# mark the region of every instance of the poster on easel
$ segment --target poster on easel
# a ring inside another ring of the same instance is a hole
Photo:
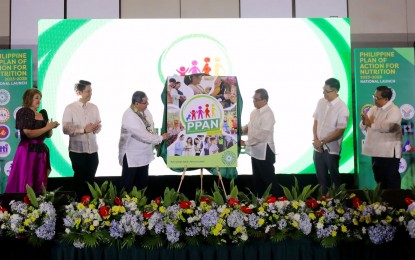
[[[14,155],[20,140],[19,132],[15,128],[16,112],[21,108],[22,102],[22,97],[25,90],[32,87],[32,50],[0,50],[0,193],[3,193],[7,184],[7,180],[10,172]]]
[[[238,112],[237,108],[238,92],[238,85],[236,76],[216,76],[196,75],[177,76],[167,77],[167,132],[171,135],[167,142],[167,166],[171,168],[193,168],[236,167],[238,155]]]
[[[399,171],[401,175],[401,188],[406,189],[411,188],[415,182],[415,141],[414,134],[415,108],[415,83],[414,60],[414,48],[365,48],[363,49],[355,49],[355,84],[356,120],[357,129],[361,118],[360,114],[365,110],[368,110],[374,103],[372,96],[378,86],[386,86],[392,88],[392,97],[391,101],[400,109],[402,116],[402,156]],[[375,188],[375,182],[372,169],[371,157],[362,155],[362,146],[365,140],[365,132],[359,129],[356,130],[358,175],[359,188]]]

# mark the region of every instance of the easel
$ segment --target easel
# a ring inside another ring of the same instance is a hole
[[[225,195],[225,198],[227,195],[226,190],[223,181],[222,176],[220,172],[218,165],[216,168],[218,174],[219,180],[222,186],[223,191]],[[185,176],[187,169],[187,165],[186,165],[183,170],[183,172],[181,176],[181,178],[178,189],[177,188],[177,193],[180,193],[181,186]],[[203,190],[203,168],[201,168],[200,171],[200,187],[201,193]]]

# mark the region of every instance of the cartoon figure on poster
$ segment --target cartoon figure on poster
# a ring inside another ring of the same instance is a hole
[[[167,121],[168,131],[172,137],[168,140],[167,155],[167,165],[172,168],[186,165],[188,167],[236,167],[237,163],[237,120],[236,100],[237,86],[237,82],[236,77],[202,76],[187,75],[183,77],[179,76],[174,76],[175,82],[196,82],[199,91],[194,93],[192,97],[188,98],[179,106],[173,103],[168,105],[167,110],[168,119]]]

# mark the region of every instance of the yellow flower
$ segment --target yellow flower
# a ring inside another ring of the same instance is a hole
[[[240,226],[236,228],[236,232],[238,233],[241,233],[243,229],[242,228],[241,226]]]
[[[18,231],[20,233],[24,231],[24,227],[23,226],[19,226]]]
[[[392,221],[392,217],[388,216],[387,216],[385,220],[386,220],[387,223],[390,223]]]
[[[344,214],[344,209],[342,208],[338,208],[337,211],[339,214]]]
[[[341,230],[343,233],[347,232],[347,227],[343,225],[341,226]]]
[[[337,232],[333,230],[331,233],[332,238],[333,237],[336,237],[337,233]]]
[[[292,224],[293,227],[298,227],[298,224],[295,220]]]
[[[163,213],[166,211],[166,208],[163,206],[162,205],[159,209],[160,212]]]
[[[91,209],[95,209],[95,205],[93,204],[89,204],[89,208]]]
[[[262,207],[259,207],[258,210],[260,212],[264,212],[266,210]]]
[[[366,207],[365,208],[365,204],[364,206],[363,204],[359,206],[358,209],[360,211],[364,211]]]
[[[78,219],[74,219],[76,220],[74,221],[76,229],[78,229],[81,222],[81,219],[80,218],[76,218]]]
[[[118,215],[118,214],[120,210],[120,206],[118,206],[114,205],[111,210],[113,215]]]
[[[24,226],[29,226],[31,223],[32,222],[28,219],[27,218],[24,222]]]
[[[299,204],[297,201],[293,201],[292,204],[292,205],[296,210],[298,208]]]
[[[319,222],[324,222],[325,218],[326,217],[322,216],[319,218]]]
[[[311,220],[315,220],[316,218],[315,214],[313,213],[309,213],[308,215]]]
[[[220,230],[213,229],[215,230],[212,231],[213,235],[218,236],[220,231]]]
[[[349,195],[349,199],[353,198],[357,195],[353,193],[352,193]]]
[[[222,224],[218,223],[217,225],[216,223],[215,229],[220,230],[222,230],[222,226],[223,228]]]
[[[258,223],[261,227],[265,222],[266,221],[262,218],[261,217],[258,221]]]
[[[81,203],[78,203],[77,208],[78,210],[82,210],[86,207]]]
[[[111,222],[110,224],[110,221],[106,221],[104,222],[105,226],[110,226]]]
[[[125,213],[126,211],[125,207],[123,206],[118,206],[120,207],[120,211],[121,213]]]
[[[357,219],[356,220],[354,217],[352,221],[354,225],[358,225],[358,223]]]
[[[90,225],[89,229],[90,231],[94,231],[95,230],[95,226],[94,225]]]
[[[415,209],[411,211],[410,214],[413,216],[415,216]]]
[[[326,201],[321,201],[321,205],[325,206],[327,203]]]
[[[139,200],[135,197],[133,197],[132,200],[133,202],[137,203],[138,201]]]
[[[185,212],[187,214],[193,214],[194,210],[193,212],[193,209],[186,209]]]
[[[371,223],[371,216],[369,215],[368,214],[365,218],[365,222],[368,224]]]

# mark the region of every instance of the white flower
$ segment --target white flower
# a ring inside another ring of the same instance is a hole
[[[318,228],[316,229],[321,229],[325,226],[322,224],[324,223],[318,222],[316,227]]]

